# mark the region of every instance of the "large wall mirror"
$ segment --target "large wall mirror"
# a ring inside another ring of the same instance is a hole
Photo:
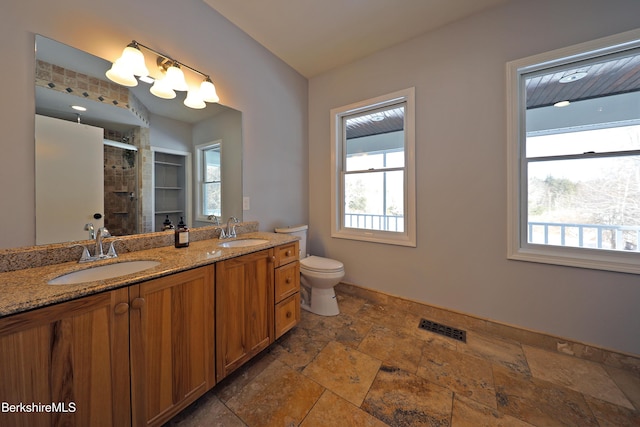
[[[181,217],[191,227],[210,225],[215,218],[242,217],[242,113],[220,104],[209,104],[203,109],[192,109],[183,105],[185,92],[170,100],[158,98],[149,92],[150,84],[140,82],[136,87],[122,87],[108,80],[104,74],[111,66],[110,62],[37,34],[36,39],[36,79],[35,83],[36,129],[36,244],[53,243],[89,239],[93,230],[105,225],[114,236],[160,231],[167,219],[176,225]],[[147,58],[147,63],[154,63],[155,58]]]

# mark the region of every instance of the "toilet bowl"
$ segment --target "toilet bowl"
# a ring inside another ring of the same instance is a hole
[[[301,307],[306,310],[318,315],[327,316],[339,315],[339,310],[334,289],[334,286],[339,283],[344,276],[344,265],[339,261],[327,258],[316,256],[310,256],[306,254],[306,243],[308,226],[303,225],[299,226],[280,228],[275,229],[276,233],[283,233],[295,235],[300,237],[300,268],[301,290]]]

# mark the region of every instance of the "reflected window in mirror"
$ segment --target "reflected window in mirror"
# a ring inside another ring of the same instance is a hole
[[[198,183],[199,187],[198,192],[200,196],[198,202],[198,212],[199,220],[205,220],[212,215],[220,218],[222,214],[222,175],[221,152],[221,141],[217,141],[210,143],[196,146]]]

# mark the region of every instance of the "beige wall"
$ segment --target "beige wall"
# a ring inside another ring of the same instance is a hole
[[[307,148],[307,80],[275,57],[200,0],[109,0],[88,2],[77,0],[5,0],[0,15],[0,55],[6,65],[0,72],[5,81],[0,102],[0,204],[0,248],[31,245],[35,237],[34,202],[34,36],[40,34],[113,61],[132,39],[171,55],[190,66],[211,74],[223,103],[243,112],[244,164],[244,195],[251,197],[251,210],[244,213],[244,220],[259,220],[263,230],[271,229],[282,222],[305,222],[307,217]],[[264,189],[274,187],[277,191],[269,192]]]
[[[324,255],[343,261],[346,269],[346,281],[392,294],[524,327],[627,352],[640,353],[640,279],[633,275],[512,261],[506,260],[506,182],[505,63],[509,61],[632,29],[639,24],[640,2],[633,0],[516,0],[506,5],[453,24],[312,79],[309,84],[310,249],[313,254]],[[341,106],[413,86],[416,88],[416,123],[418,248],[407,248],[330,238],[330,130],[329,109]]]

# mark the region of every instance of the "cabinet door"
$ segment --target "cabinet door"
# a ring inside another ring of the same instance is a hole
[[[218,382],[273,342],[274,319],[273,250],[265,250],[216,263],[216,375]]]
[[[32,407],[32,412],[0,412],[0,426],[130,426],[130,421],[128,292],[125,288],[79,299],[0,319],[0,399],[9,405],[30,404],[56,405],[53,412],[48,412],[44,409]]]
[[[160,425],[201,396],[215,384],[214,345],[214,266],[207,266],[148,281],[130,288],[131,358],[133,424],[137,426],[150,425]]]

